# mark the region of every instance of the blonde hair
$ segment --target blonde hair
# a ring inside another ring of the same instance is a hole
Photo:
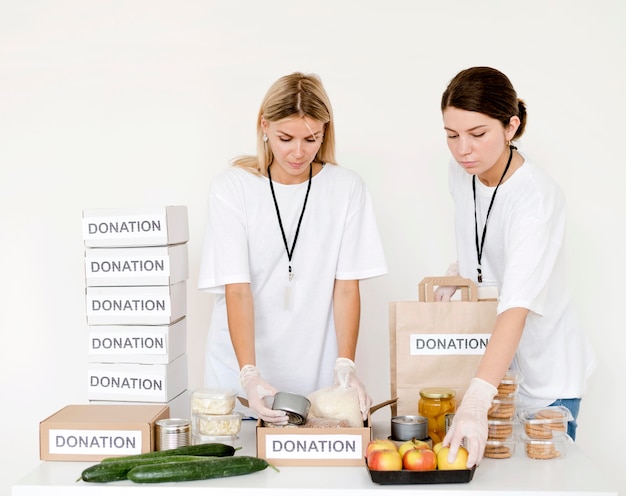
[[[322,143],[314,161],[321,163],[327,163],[336,164],[335,153],[335,139],[334,122],[331,103],[318,75],[296,72],[280,78],[270,87],[263,100],[257,118],[257,155],[246,155],[237,157],[230,163],[234,166],[249,169],[256,174],[265,175],[268,167],[273,162],[273,154],[271,148],[263,139],[262,119],[271,122],[276,122],[286,118],[306,116],[324,123],[324,135]]]

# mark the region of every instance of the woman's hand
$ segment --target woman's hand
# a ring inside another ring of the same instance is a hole
[[[239,378],[242,388],[246,391],[249,407],[255,411],[261,420],[274,424],[282,425],[286,425],[289,419],[285,411],[279,410],[272,410],[267,403],[267,400],[275,396],[278,391],[261,378],[260,373],[256,367],[252,365],[246,365],[241,369]]]
[[[342,385],[346,387],[352,387],[357,393],[359,402],[359,406],[363,420],[366,420],[371,406],[373,402],[371,398],[368,394],[363,384],[356,375],[356,368],[354,362],[348,358],[340,357],[337,358],[334,370],[335,378],[335,385]]]
[[[493,385],[475,376],[471,382],[462,399],[461,403],[454,416],[452,424],[443,441],[444,446],[451,446],[447,457],[451,464],[456,458],[459,447],[463,442],[468,452],[467,469],[479,463],[483,456],[488,435],[488,412],[497,390]]]

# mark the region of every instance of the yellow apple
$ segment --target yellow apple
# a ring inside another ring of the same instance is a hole
[[[436,454],[438,454],[440,449],[443,447],[443,442],[439,442],[435,444],[432,449],[435,453]]]
[[[431,449],[428,443],[424,441],[413,438],[413,439],[403,442],[397,449],[402,457],[408,450],[413,449]]]
[[[441,470],[454,470],[467,469],[467,464],[468,452],[464,447],[460,446],[457,453],[456,459],[451,464],[448,460],[448,454],[450,450],[449,446],[441,447],[437,455],[438,467]]]

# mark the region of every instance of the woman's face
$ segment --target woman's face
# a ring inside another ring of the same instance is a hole
[[[495,176],[496,183],[499,179],[505,164],[500,167],[493,167],[502,161],[506,162],[508,155],[507,143],[513,136],[519,124],[519,120],[516,116],[511,118],[511,123],[506,127],[499,121],[481,113],[464,110],[453,107],[448,107],[443,112],[444,129],[447,135],[447,144],[455,160],[462,167],[470,174],[478,175],[481,179],[485,179],[489,186]]]
[[[268,143],[274,155],[271,172],[273,180],[286,184],[297,184],[309,179],[309,167],[321,146],[324,132],[324,123],[309,117],[295,116],[271,123],[263,118],[261,122],[263,130],[268,137]]]

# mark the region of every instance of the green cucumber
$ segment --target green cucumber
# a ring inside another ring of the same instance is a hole
[[[109,482],[127,479],[127,473],[133,468],[142,464],[154,464],[157,458],[152,457],[150,458],[136,458],[132,460],[113,461],[104,463],[99,463],[86,468],[81,474],[80,480],[87,482]],[[158,458],[159,463],[165,463],[189,461],[200,460],[205,460],[209,457],[202,456],[182,455],[172,455]]]
[[[195,445],[183,446],[166,450],[148,452],[134,455],[130,455],[118,457],[109,457],[101,460],[101,463],[106,463],[138,459],[149,458],[154,459],[166,456],[177,455],[206,456],[221,457],[233,456],[236,450],[233,446],[220,443],[205,443]]]
[[[255,457],[242,455],[225,458],[207,458],[206,460],[170,463],[160,463],[137,466],[128,472],[127,478],[132,481],[138,483],[178,482],[183,481],[201,480],[234,476],[248,474],[263,470],[269,466],[277,470],[265,460]]]

